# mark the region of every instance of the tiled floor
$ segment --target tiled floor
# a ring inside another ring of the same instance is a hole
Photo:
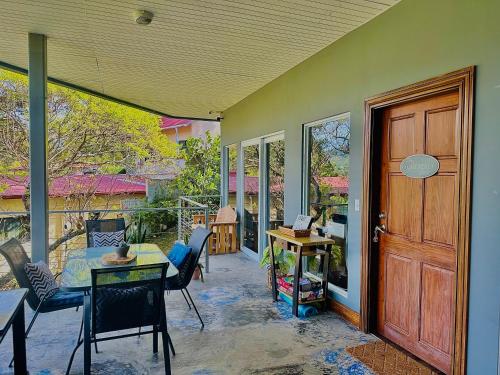
[[[205,329],[200,332],[200,325],[194,312],[189,310],[181,294],[176,292],[166,296],[169,328],[177,353],[172,359],[173,374],[213,375],[220,374],[372,374],[367,368],[348,354],[344,348],[376,340],[373,336],[363,334],[330,312],[306,319],[297,319],[292,316],[290,307],[283,302],[273,303],[266,287],[266,272],[258,268],[256,263],[242,254],[211,256],[211,271],[206,277],[205,283],[193,280],[190,289],[205,321]],[[40,315],[28,340],[28,365],[31,374],[56,375],[64,374],[69,357],[77,336],[81,317],[81,308],[79,312],[72,310]],[[163,355],[152,355],[152,343],[151,336],[99,343],[100,354],[92,353],[92,374],[163,374]],[[11,354],[11,343],[6,340],[0,347],[0,375],[12,374],[6,366]],[[82,353],[80,349],[73,365],[72,374],[82,374]]]

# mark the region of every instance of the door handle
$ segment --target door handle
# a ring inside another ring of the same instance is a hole
[[[373,241],[374,243],[378,243],[379,241],[379,233],[386,233],[386,228],[384,224],[380,225],[381,226],[376,225],[374,229],[374,234]]]

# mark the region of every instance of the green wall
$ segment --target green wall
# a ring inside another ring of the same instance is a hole
[[[351,153],[349,227],[349,287],[347,300],[339,298],[350,307],[359,311],[360,281],[360,213],[354,211],[353,199],[360,199],[362,176],[362,149],[363,101],[370,96],[471,65],[477,65],[474,140],[470,298],[468,367],[470,374],[496,374],[498,357],[500,298],[500,173],[498,169],[500,155],[500,1],[474,0],[404,0],[385,13],[334,43],[226,111],[222,123],[222,144],[229,144],[284,129],[286,142],[286,190],[285,203],[287,220],[291,221],[300,210],[301,187],[301,125],[310,121],[345,112],[351,112]]]

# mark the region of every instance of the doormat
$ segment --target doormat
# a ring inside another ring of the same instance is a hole
[[[378,341],[358,346],[346,348],[346,351],[355,358],[362,362],[377,374],[382,375],[440,375],[441,373],[433,370],[421,362],[415,359],[404,352],[399,350],[395,347],[383,341]]]

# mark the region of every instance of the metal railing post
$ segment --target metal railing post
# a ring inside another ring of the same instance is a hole
[[[209,273],[209,240],[207,240],[205,244],[205,263],[206,273]],[[206,229],[210,230],[209,213],[209,208],[207,204],[204,210],[205,218],[205,223]]]
[[[178,204],[181,209],[178,210],[178,241],[179,241],[183,240],[182,235],[182,200],[181,196],[178,200]]]

